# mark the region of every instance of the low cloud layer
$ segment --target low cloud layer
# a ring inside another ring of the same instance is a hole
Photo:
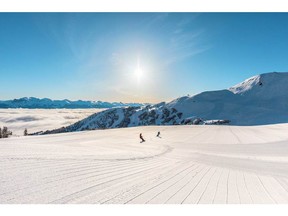
[[[29,133],[31,133],[43,130],[49,130],[57,128],[71,124],[76,122],[88,116],[97,112],[102,111],[102,109],[0,109],[0,127],[7,126],[13,133],[13,135],[22,136],[25,128],[27,128]]]

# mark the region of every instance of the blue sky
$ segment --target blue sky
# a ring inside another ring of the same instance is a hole
[[[276,71],[288,71],[288,13],[0,13],[0,83],[1,100],[27,96],[44,97],[55,99],[119,101],[128,102],[155,102],[166,101],[188,94],[192,95],[203,91],[227,88],[238,83],[251,76],[262,73]]]

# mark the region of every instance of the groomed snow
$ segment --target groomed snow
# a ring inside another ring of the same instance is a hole
[[[207,125],[195,126],[156,126],[90,131],[30,137],[15,137],[0,140],[0,203],[96,203],[100,204],[117,203],[121,204],[144,203],[238,203],[288,203],[288,123],[264,126],[211,126]],[[139,136],[141,131],[146,141],[140,144]],[[156,137],[157,131],[161,132],[161,138]]]

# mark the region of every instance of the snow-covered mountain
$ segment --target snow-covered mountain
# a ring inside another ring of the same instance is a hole
[[[182,120],[182,113],[178,112],[173,108],[167,108],[165,103],[161,103],[156,105],[151,105],[140,107],[116,108],[112,108],[92,115],[88,117],[69,126],[60,128],[55,130],[49,131],[44,132],[44,134],[56,133],[77,131],[86,130],[97,129],[116,128],[136,126],[145,125],[168,125],[180,123],[180,120]]]
[[[279,123],[283,123],[288,122],[288,72],[282,73],[273,72],[259,75],[250,78],[226,90],[204,92],[191,97],[185,97],[179,98],[167,104],[167,106],[175,108],[184,114],[184,118],[194,115],[199,116],[204,119],[229,119],[233,125],[255,125]]]
[[[83,100],[71,101],[66,99],[62,100],[53,100],[46,98],[41,99],[33,97],[25,97],[21,98],[12,100],[0,101],[0,108],[45,108],[43,109],[49,108],[47,109],[56,108],[108,108],[119,107],[136,106],[140,106],[145,104],[135,103],[127,103],[115,102],[109,103],[111,102],[93,101],[81,101]]]
[[[115,128],[145,125],[164,125],[187,124],[219,124],[246,125],[256,125],[288,122],[288,73],[278,73],[274,72],[258,75],[250,78],[228,89],[215,91],[207,91],[190,97],[186,96],[178,98],[168,103],[163,102],[158,104],[139,107],[119,108],[115,108],[96,113],[67,127],[45,132],[46,133],[51,133],[77,131],[95,129]]]

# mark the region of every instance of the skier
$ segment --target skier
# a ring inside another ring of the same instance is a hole
[[[144,138],[142,137],[142,133],[140,133],[140,138],[142,141],[140,142],[145,142]]]
[[[159,130],[156,136],[156,137],[160,137],[160,132]]]

